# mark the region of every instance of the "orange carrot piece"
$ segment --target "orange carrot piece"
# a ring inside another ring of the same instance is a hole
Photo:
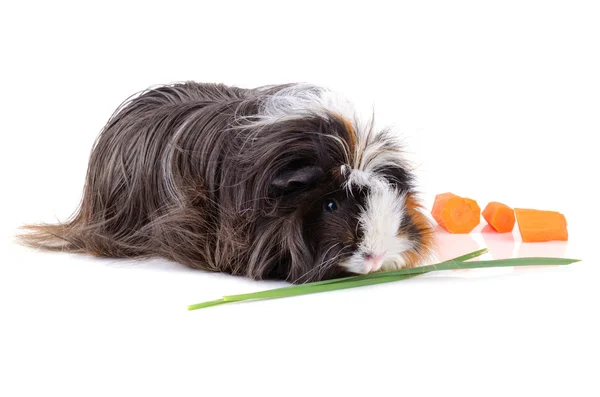
[[[512,232],[516,221],[515,218],[514,211],[511,207],[499,202],[490,202],[483,211],[482,214],[487,223],[495,230],[501,233]]]
[[[475,200],[469,198],[461,197],[451,193],[443,193],[436,196],[432,210],[432,216],[440,226],[450,233],[459,234],[466,234],[471,232],[476,226],[480,224],[481,211],[479,206]]]
[[[516,217],[521,235],[522,241],[527,242],[566,241],[568,240],[567,222],[565,216],[559,212],[529,209],[515,209]]]

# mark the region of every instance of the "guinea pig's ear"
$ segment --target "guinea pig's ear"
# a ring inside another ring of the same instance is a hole
[[[323,178],[324,173],[320,166],[304,166],[303,167],[285,170],[272,181],[271,186],[276,190],[286,192],[300,190],[318,183]]]

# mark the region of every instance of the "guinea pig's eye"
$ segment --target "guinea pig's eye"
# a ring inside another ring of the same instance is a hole
[[[336,201],[332,199],[328,199],[324,204],[324,210],[327,212],[332,212],[337,210],[338,209],[338,205]]]

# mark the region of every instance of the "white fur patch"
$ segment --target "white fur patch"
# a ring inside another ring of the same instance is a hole
[[[366,138],[369,142],[365,145],[361,155],[356,157],[354,168],[359,170],[368,171],[372,171],[390,166],[397,166],[400,164],[404,164],[404,160],[400,150],[392,150],[400,147],[399,143],[395,141],[395,137],[389,134],[386,137],[386,141],[382,140],[374,139],[377,134],[373,134]],[[359,137],[359,143],[361,140]],[[390,149],[390,144],[392,145]]]
[[[283,88],[275,93],[266,97],[261,107],[258,115],[255,115],[254,125],[267,124],[296,119],[312,115],[317,115],[323,117],[330,117],[332,113],[339,114],[351,122],[356,119],[356,113],[352,104],[340,95],[324,88],[308,84],[296,84],[291,86]]]
[[[376,176],[370,172],[359,170],[353,169],[346,178],[345,185],[346,188],[351,191],[354,186],[362,186],[367,187],[375,184],[379,184],[380,182]]]
[[[352,272],[359,273],[366,273],[371,270],[366,264],[364,254],[371,254],[375,256],[383,255],[383,267],[398,266],[398,262],[401,253],[412,248],[412,243],[408,239],[398,236],[398,231],[401,225],[404,212],[404,196],[399,194],[396,190],[376,176],[363,171],[352,171],[349,181],[356,179],[358,183],[362,183],[369,187],[369,193],[366,198],[366,203],[359,215],[359,226],[363,232],[363,237],[356,252],[340,265]]]

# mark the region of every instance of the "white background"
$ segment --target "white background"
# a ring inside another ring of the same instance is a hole
[[[0,396],[195,396],[314,395],[599,396],[599,264],[596,252],[598,213],[598,148],[591,141],[600,131],[600,13],[596,2],[567,1],[437,2],[263,2],[254,0],[242,2],[212,1],[150,3],[98,2],[94,8],[81,2],[3,2],[0,8],[1,225],[0,290]],[[476,199],[482,207],[493,199],[513,206],[557,210],[567,215],[570,237],[569,243],[521,244],[518,232],[510,236],[479,232],[484,223],[468,237],[439,233],[440,256],[458,255],[486,245],[493,257],[532,256],[565,256],[585,259],[572,267],[434,274],[400,283],[295,298],[226,306],[188,313],[186,305],[227,295],[279,286],[195,271],[160,260],[138,263],[36,252],[13,244],[13,236],[20,223],[66,219],[78,205],[91,144],[114,109],[129,95],[148,86],[184,80],[221,82],[245,87],[296,81],[322,84],[342,92],[366,107],[374,105],[378,121],[395,125],[414,160],[428,207],[436,193],[448,191]]]

